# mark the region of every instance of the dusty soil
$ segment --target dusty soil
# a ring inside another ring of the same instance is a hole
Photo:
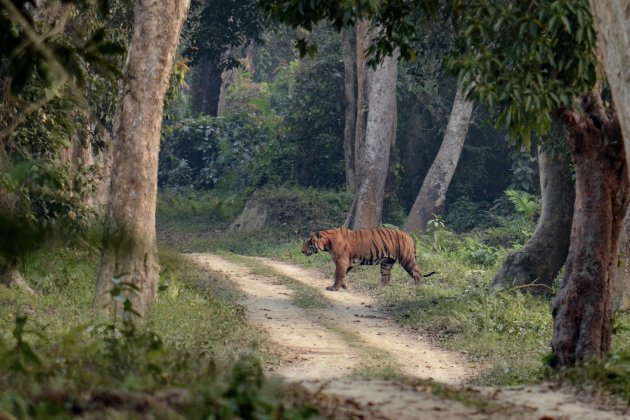
[[[279,277],[255,275],[250,269],[212,254],[191,254],[192,258],[207,269],[224,273],[240,288],[250,321],[261,329],[281,354],[281,362],[267,366],[268,371],[298,385],[304,398],[318,405],[324,413],[336,418],[439,419],[452,418],[597,419],[630,418],[629,414],[616,407],[607,407],[604,400],[579,398],[569,390],[550,385],[509,388],[482,388],[465,386],[466,382],[478,373],[478,366],[463,355],[437,348],[428,337],[402,328],[385,314],[377,311],[371,298],[350,289],[337,292],[328,292],[323,289],[332,282],[317,272],[306,270],[286,263],[258,258],[251,260],[304,285],[321,290],[326,299],[324,307],[302,308],[293,303],[293,290]],[[433,392],[436,383],[445,384],[440,392]],[[394,379],[375,379],[374,376],[389,377]]]

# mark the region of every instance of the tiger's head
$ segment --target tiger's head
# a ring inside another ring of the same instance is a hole
[[[312,232],[306,240],[304,241],[302,249],[302,253],[309,256],[320,251],[325,250],[325,244],[319,232]]]

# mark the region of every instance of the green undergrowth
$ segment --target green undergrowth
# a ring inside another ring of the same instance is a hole
[[[126,321],[126,312],[115,319],[103,319],[95,317],[92,304],[94,280],[98,263],[98,250],[88,247],[72,247],[52,244],[28,257],[20,268],[26,279],[39,292],[34,297],[21,290],[0,288],[0,415],[24,418],[65,418],[77,416],[105,418],[174,417],[246,418],[267,417],[305,418],[315,415],[314,409],[294,404],[281,382],[265,378],[261,366],[265,359],[274,357],[266,353],[264,339],[246,321],[244,309],[237,301],[236,289],[222,276],[206,272],[179,254],[164,252],[159,255],[162,269],[158,303],[147,316],[144,323]]]
[[[157,216],[158,242],[169,248],[182,252],[224,251],[245,255],[270,256],[279,247],[291,248],[297,238],[305,237],[312,230],[323,229],[337,226],[346,218],[344,209],[350,206],[353,196],[346,192],[324,191],[291,187],[264,189],[249,193],[231,194],[212,191],[177,190],[164,189],[159,191]],[[241,212],[247,200],[256,200],[267,213],[266,223],[268,227],[253,234],[249,232],[226,232],[229,226]]]
[[[567,369],[561,372],[553,374],[553,378],[570,381],[575,384],[590,386],[594,389],[609,391],[621,397],[626,404],[630,404],[630,312],[617,312],[614,317],[613,339],[611,353],[603,360],[591,360],[576,367]]]
[[[461,235],[448,230],[443,219],[436,217],[428,234],[418,238],[418,262],[423,272],[436,271],[436,275],[425,279],[418,288],[399,265],[395,266],[390,287],[381,288],[379,267],[358,267],[349,274],[347,285],[373,295],[380,309],[408,327],[428,332],[440,346],[461,352],[478,365],[480,375],[472,382],[483,385],[518,385],[556,378],[546,366],[550,351],[551,327],[550,298],[532,296],[519,289],[495,290],[490,287],[490,282],[507,252],[520,248],[533,232],[534,224],[516,214],[496,218],[497,224]],[[172,243],[184,245],[179,248],[199,251],[228,252],[245,255],[273,257],[297,263],[304,267],[324,272],[332,280],[335,266],[327,252],[308,257],[301,255],[301,242],[316,223],[300,226],[290,223],[268,227],[257,232],[242,234],[227,234],[215,225],[203,223],[193,228],[181,217],[172,220],[174,230],[183,220],[183,232],[180,238],[164,235]],[[611,357],[602,362],[594,362],[569,371],[558,379],[590,383],[599,389],[608,389],[629,399],[630,391],[627,368],[630,362],[630,315],[617,313]],[[303,208],[315,213],[318,206],[293,205],[296,212]],[[343,223],[343,214],[329,222],[333,226]],[[301,191],[295,203],[308,197],[309,191]],[[304,214],[300,213],[294,219],[303,223]],[[317,221],[318,214],[307,216]],[[321,207],[333,205],[320,201]],[[171,229],[167,223],[161,230]]]

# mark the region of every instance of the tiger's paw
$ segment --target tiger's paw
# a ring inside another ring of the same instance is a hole
[[[331,291],[336,291],[338,290],[338,286],[336,289],[334,286],[328,286],[327,285],[326,290]]]
[[[346,289],[347,289],[347,285],[346,284],[342,284],[341,287],[341,288]]]

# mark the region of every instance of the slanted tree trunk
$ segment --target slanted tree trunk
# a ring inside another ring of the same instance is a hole
[[[521,286],[535,284],[544,286],[532,286],[527,289],[535,293],[544,293],[549,291],[557,274],[566,261],[568,251],[575,196],[575,191],[569,166],[569,156],[559,153],[550,156],[539,147],[538,158],[542,199],[542,211],[535,231],[531,239],[519,250],[508,254],[493,281],[493,286],[500,287],[508,285]]]
[[[155,228],[155,213],[157,186],[157,164],[165,95],[182,25],[188,8],[189,0],[172,0],[152,1],[136,0],[134,10],[134,27],[123,89],[116,113],[113,131],[114,148],[110,195],[106,214],[104,242],[96,287],[95,302],[97,308],[116,310],[117,302],[111,299],[110,292],[114,278],[135,286],[139,291],[126,293],[135,310],[142,316],[151,304],[156,301],[159,276]]]
[[[356,83],[355,64],[352,46],[352,34],[349,28],[343,28],[341,32],[341,39],[344,67],[345,116],[344,141],[344,155],[346,179],[346,187],[351,190],[355,190],[356,183],[355,176],[355,159],[354,154],[355,134],[357,119],[357,103]]]
[[[627,0],[590,0],[591,11],[598,38],[598,47],[606,72],[607,79],[610,85],[618,116],[625,144],[626,163],[630,165],[630,13]]]
[[[391,138],[395,123],[396,82],[397,78],[397,54],[384,58],[382,63],[372,72],[367,102],[369,107],[365,135],[365,144],[363,148],[360,175],[357,181],[357,189],[353,205],[354,216],[349,218],[351,222],[349,226],[355,229],[375,228],[381,225],[384,193],[389,164],[389,159],[391,144]]]
[[[408,232],[423,232],[433,213],[443,205],[448,188],[460,158],[470,122],[473,106],[472,101],[467,101],[462,90],[458,87],[447,127],[441,147],[423,182],[421,189],[407,218],[404,225],[404,230]]]
[[[569,143],[576,174],[576,194],[570,246],[561,288],[552,304],[553,326],[552,348],[554,355],[553,365],[558,369],[592,358],[599,358],[610,350],[612,323],[612,283],[617,263],[621,231],[629,200],[629,183],[622,135],[617,115],[604,108],[599,91],[594,91],[584,99],[584,112],[566,111],[562,115],[569,129]]]

